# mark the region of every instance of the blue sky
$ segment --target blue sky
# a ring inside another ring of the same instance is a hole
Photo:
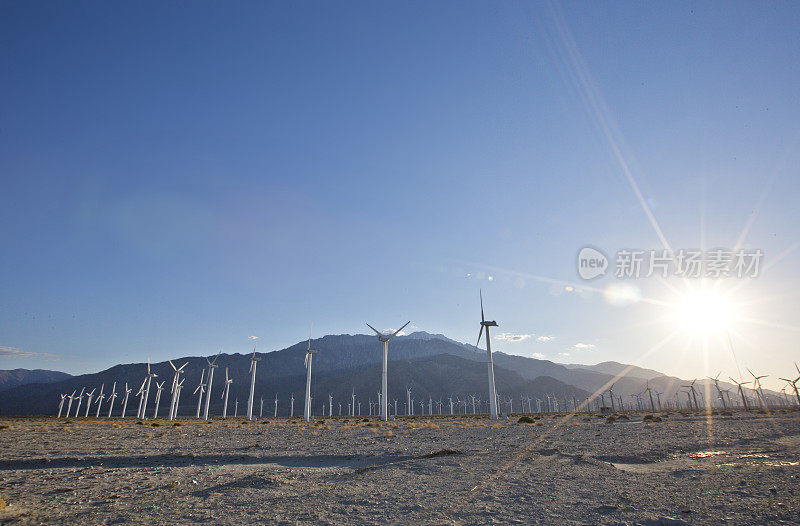
[[[488,315],[522,341],[497,340],[496,350],[566,362],[628,361],[689,377],[720,369],[735,373],[728,348],[713,342],[705,353],[682,335],[651,354],[645,353],[674,329],[661,322],[665,307],[645,302],[615,307],[596,291],[616,281],[611,275],[583,284],[576,274],[575,255],[586,244],[612,254],[621,247],[660,248],[662,244],[629,182],[634,181],[672,247],[733,247],[748,223],[745,247],[762,249],[776,263],[735,293],[758,323],[738,323],[733,340],[741,363],[783,376],[798,357],[798,251],[790,251],[800,239],[798,157],[800,110],[800,9],[793,3],[428,3],[205,3],[1,2],[0,15],[0,367],[53,368],[77,374],[124,362],[215,352],[245,352],[252,334],[266,352],[303,340],[312,322],[315,334],[365,332],[365,321],[387,329],[403,324],[473,342],[478,330],[478,289],[483,287]],[[653,279],[634,282],[645,297],[672,301],[673,290]],[[533,276],[575,283],[572,291]]]

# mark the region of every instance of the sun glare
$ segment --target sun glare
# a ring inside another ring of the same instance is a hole
[[[695,333],[704,334],[718,333],[730,329],[735,314],[733,306],[729,299],[723,295],[712,291],[695,291],[687,295],[675,305],[675,316],[680,326]]]

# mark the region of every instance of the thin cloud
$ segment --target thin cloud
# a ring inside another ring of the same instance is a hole
[[[560,356],[566,357],[569,356],[569,353],[565,352],[560,352],[559,355]]]
[[[247,337],[249,338],[247,339],[252,340],[258,340],[259,338],[258,336],[254,336],[252,335]]]
[[[593,344],[581,343],[577,343],[573,346],[575,349],[582,350],[587,350],[594,349],[596,346]]]
[[[57,358],[57,355],[48,353],[40,353],[28,351],[13,347],[5,346],[0,346],[0,357],[11,358],[35,358],[52,359]]]
[[[385,329],[383,332],[384,335],[393,334],[395,331],[395,329],[393,329],[389,328],[391,329]],[[408,334],[406,332],[401,330],[401,331],[397,333],[397,336],[404,336]]]
[[[537,352],[532,354],[532,357],[538,359],[544,359],[545,357],[545,355]]]
[[[523,341],[532,337],[532,334],[522,334],[504,333],[500,334],[496,335],[493,338],[500,341],[517,342]]]
[[[549,342],[555,339],[555,337],[553,336],[540,336],[536,338],[536,341],[541,342]]]

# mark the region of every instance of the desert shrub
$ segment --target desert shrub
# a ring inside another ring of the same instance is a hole
[[[151,423],[151,427],[159,427],[160,425],[160,424],[156,422],[152,422],[154,423]]]
[[[629,420],[629,419],[628,415],[623,413],[624,414],[619,414],[617,418],[620,419]]]
[[[608,423],[612,423],[616,421],[616,417],[612,416],[614,415],[610,415],[606,418],[606,422]]]
[[[532,418],[527,416],[522,416],[518,419],[518,423],[522,423],[529,424],[533,423],[536,421]]]

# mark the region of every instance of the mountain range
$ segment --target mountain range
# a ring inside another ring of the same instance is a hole
[[[406,399],[406,388],[410,388],[416,404],[422,399],[463,400],[472,395],[486,400],[487,380],[486,353],[441,335],[417,332],[392,339],[389,348],[389,399],[398,399],[401,413]],[[517,408],[522,395],[544,399],[548,394],[563,400],[584,399],[591,393],[605,388],[623,371],[630,368],[627,374],[614,382],[615,395],[626,397],[643,391],[647,380],[652,388],[662,393],[662,400],[668,399],[689,382],[649,370],[608,361],[594,366],[556,364],[551,361],[493,352],[498,395],[504,400],[512,397]],[[370,400],[376,401],[380,383],[382,352],[374,335],[328,335],[311,341],[311,347],[319,352],[313,358],[312,407],[317,415],[324,400],[327,405],[330,394],[334,399],[334,414],[338,413],[338,403],[343,402],[343,415],[353,392],[362,403],[363,414]],[[0,392],[0,414],[56,414],[61,393],[96,389],[95,396],[102,386],[107,396],[115,381],[117,394],[123,393],[126,382],[134,397],[146,375],[146,363],[116,365],[101,372],[22,385]],[[302,341],[282,350],[256,354],[259,358],[256,380],[256,413],[260,412],[260,399],[264,397],[264,415],[274,413],[274,398],[278,395],[278,415],[289,415],[293,393],[295,415],[301,414],[305,383],[304,360],[308,342]],[[239,399],[239,414],[243,414],[249,391],[250,354],[220,354],[212,388],[212,414],[220,414],[222,406],[221,398],[226,368],[233,381],[229,398],[229,414],[234,412],[235,400]],[[186,363],[180,410],[181,414],[195,414],[199,395],[194,393],[207,366],[206,357],[190,356],[171,360],[177,367]],[[163,415],[169,402],[173,371],[168,361],[151,364],[152,372],[158,375],[151,387],[150,402],[151,411],[158,382],[165,382],[159,411]],[[716,397],[709,380],[700,380],[695,384],[698,391]],[[135,414],[138,401],[131,399],[127,414]],[[720,382],[722,389],[734,386]],[[121,408],[119,397],[114,414]]]

